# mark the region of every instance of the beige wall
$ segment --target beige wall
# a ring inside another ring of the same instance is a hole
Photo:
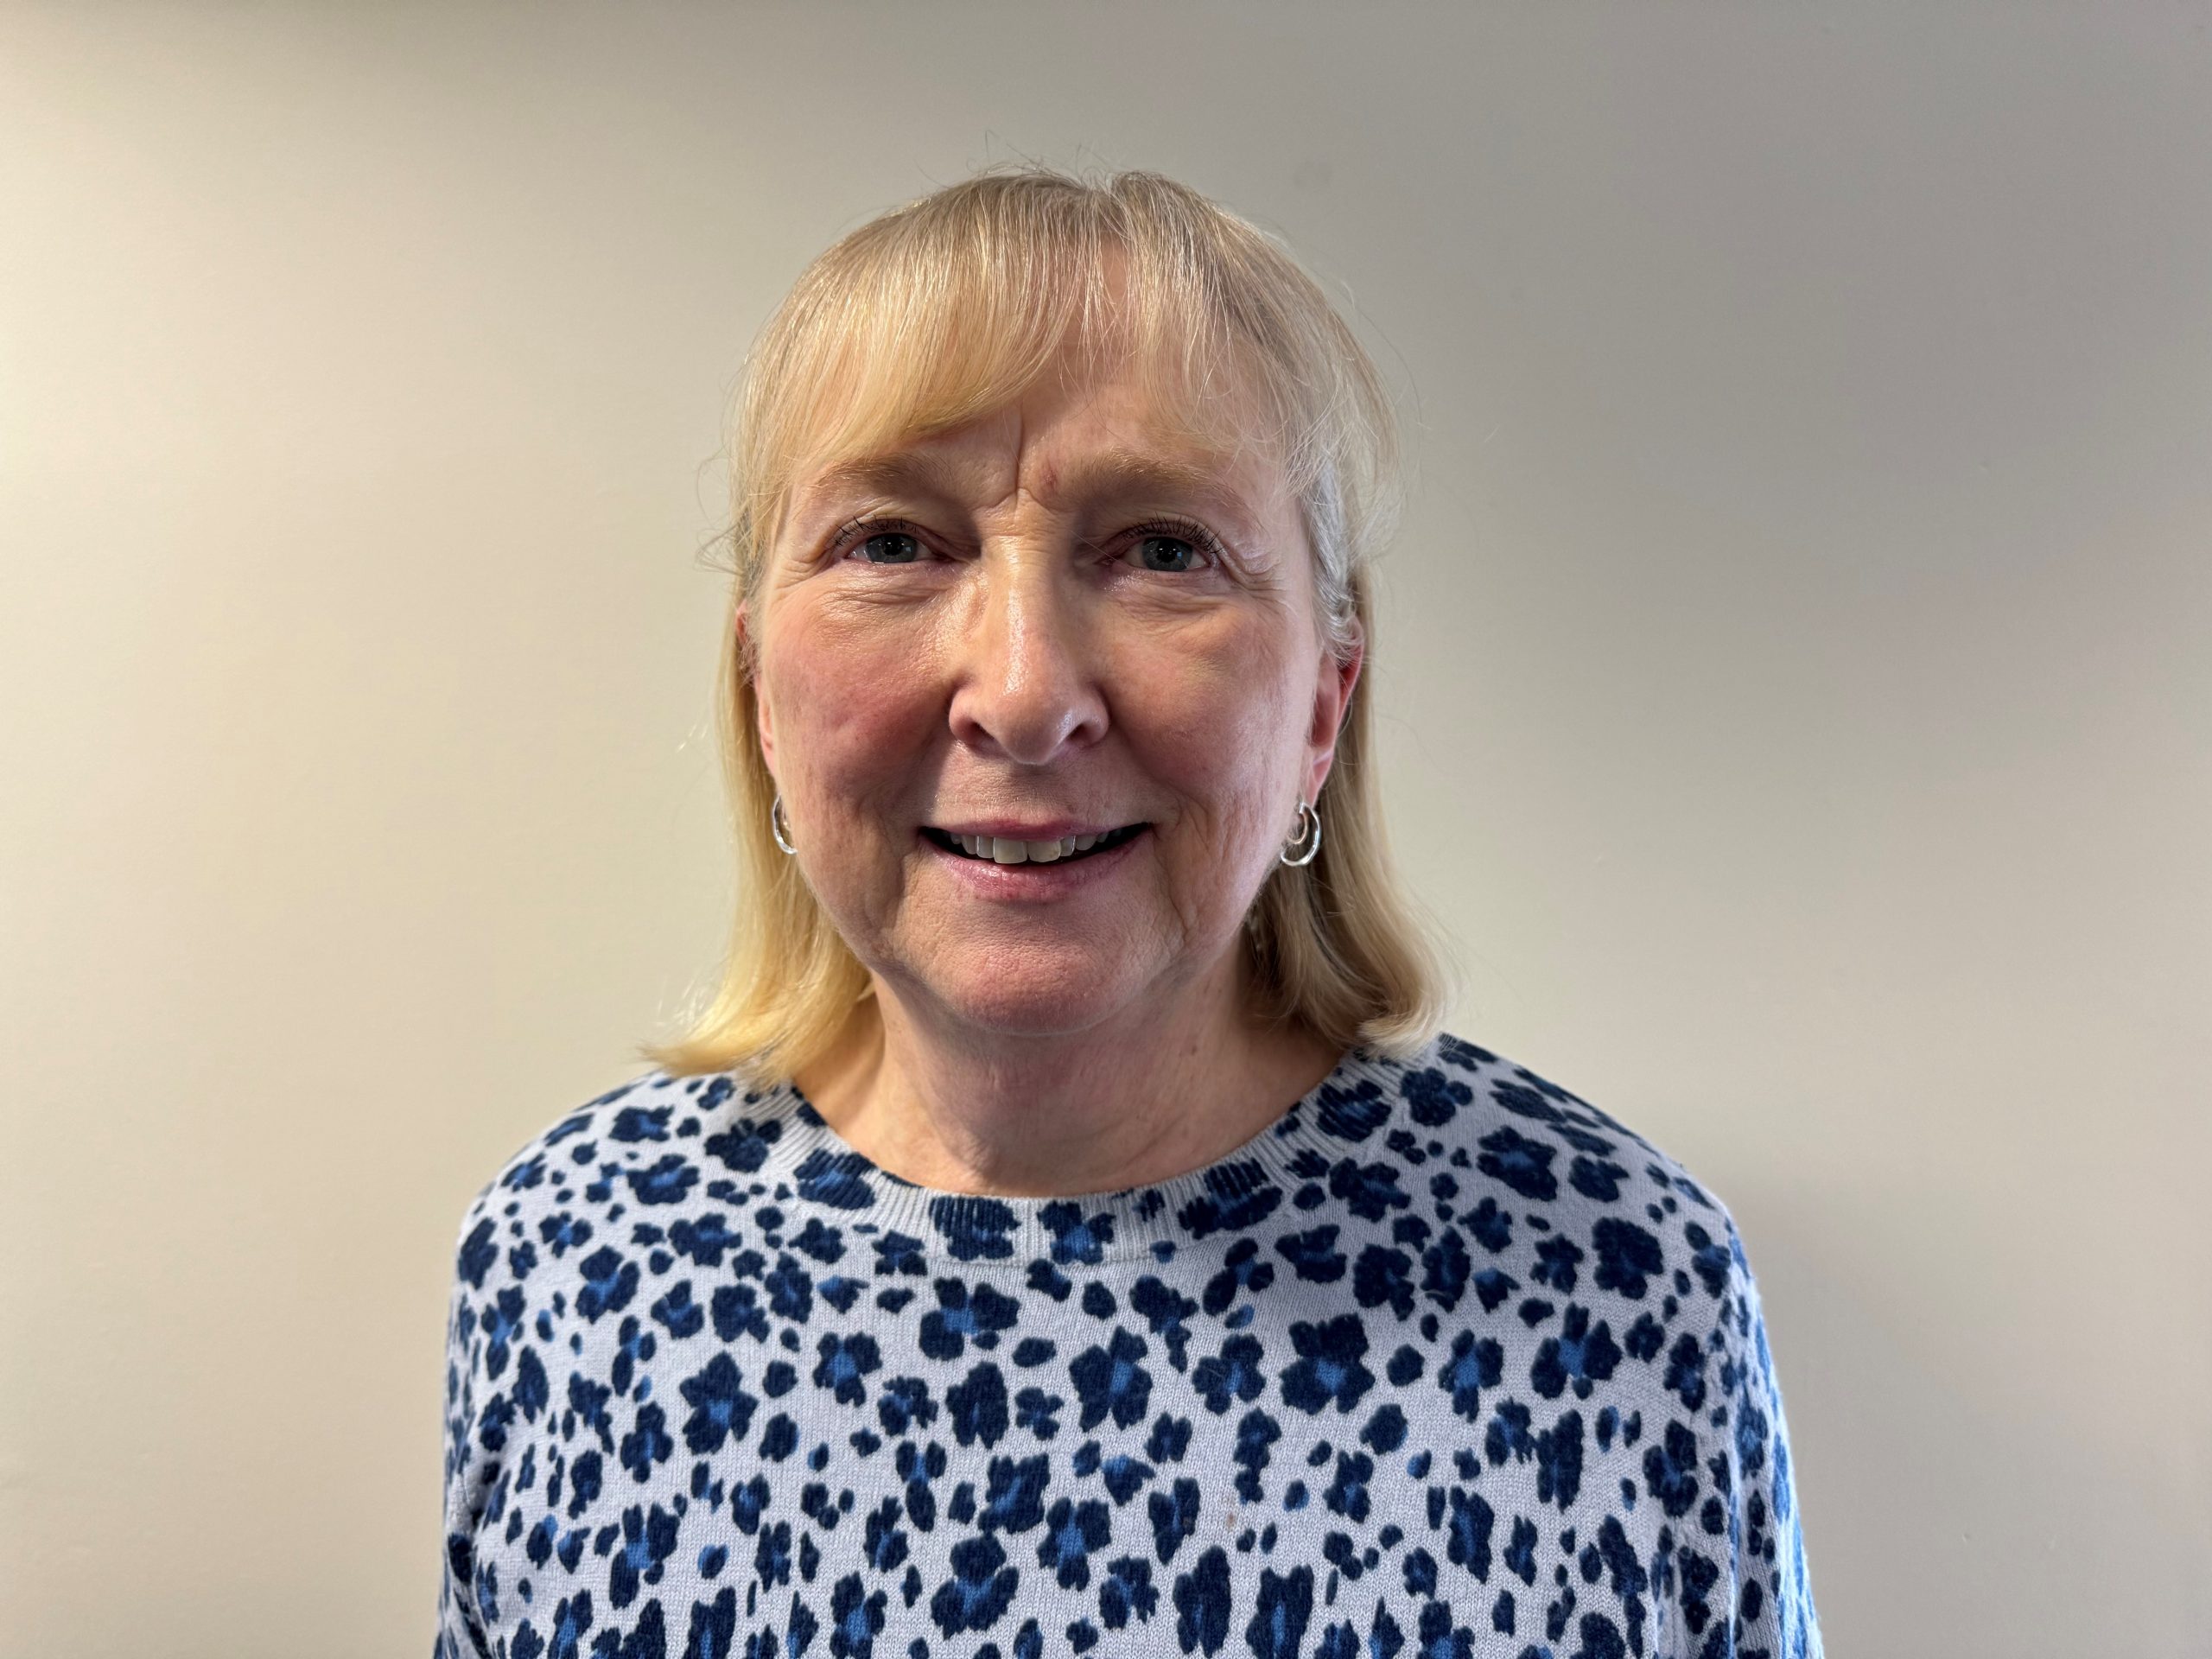
[[[1236,6],[59,7],[0,12],[0,1656],[365,1656],[428,1651],[436,1575],[442,1321],[454,1231],[468,1196],[531,1134],[620,1077],[715,962],[728,884],[707,714],[721,588],[696,556],[718,524],[720,411],[746,342],[807,256],[869,213],[1004,156],[1162,168],[1281,230],[1357,308],[1407,405],[1421,471],[1386,587],[1376,669],[1396,836],[1414,882],[1462,944],[1467,990],[1453,1027],[1586,1095],[1681,1158],[1732,1205],[1759,1272],[1793,1430],[1815,1592],[1839,1659],[2212,1654],[2212,1233],[2204,1211],[2212,884],[2212,48],[2201,8]]]

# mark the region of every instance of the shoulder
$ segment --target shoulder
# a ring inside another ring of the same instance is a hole
[[[1623,1486],[1634,1507],[1634,1478],[1675,1533],[1675,1576],[1667,1589],[1691,1631],[1732,1629],[1740,1649],[1816,1659],[1821,1649],[1805,1560],[1787,1422],[1750,1259],[1732,1212],[1719,1194],[1628,1123],[1525,1066],[1447,1034],[1398,1072],[1408,1116],[1435,1123],[1440,1158],[1459,1175],[1459,1226],[1474,1235],[1479,1312],[1462,1305],[1466,1327],[1506,1333],[1494,1343],[1459,1337],[1484,1363],[1478,1376],[1521,1395],[1497,1406],[1499,1419],[1573,1397],[1593,1409],[1597,1449],[1613,1437],[1631,1457]]]
[[[1440,1033],[1414,1055],[1402,1058],[1374,1058],[1376,1065],[1397,1074],[1411,1120],[1417,1125],[1452,1132],[1444,1138],[1498,1154],[1498,1175],[1530,1200],[1552,1201],[1563,1185],[1592,1203],[1616,1203],[1623,1180],[1639,1179],[1658,1192],[1720,1213],[1719,1201],[1675,1159],[1630,1124],[1520,1062],[1449,1033]],[[1526,1160],[1503,1156],[1525,1145],[1531,1149]]]
[[[1409,1058],[1376,1060],[1382,1076],[1394,1081],[1407,1128],[1390,1141],[1395,1151],[1447,1177],[1442,1186],[1424,1169],[1430,1194],[1455,1209],[1462,1226],[1489,1236],[1502,1252],[1507,1235],[1520,1233],[1536,1253],[1536,1267],[1573,1285],[1582,1272],[1595,1287],[1640,1302],[1647,1296],[1725,1302],[1743,1287],[1749,1268],[1733,1217],[1721,1197],[1638,1128],[1530,1067],[1446,1032]]]
[[[729,1174],[742,1167],[744,1149],[711,1144],[727,1103],[759,1100],[727,1074],[677,1077],[654,1068],[566,1110],[508,1156],[465,1207],[458,1230],[455,1268],[461,1291],[482,1290],[503,1253],[511,1256],[509,1277],[522,1280],[542,1249],[558,1255],[598,1235],[604,1244],[626,1213],[679,1201],[721,1167]]]

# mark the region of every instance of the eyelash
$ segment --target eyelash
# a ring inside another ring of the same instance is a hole
[[[1178,519],[1161,518],[1131,526],[1126,533],[1138,540],[1152,537],[1161,537],[1187,542],[1206,560],[1205,568],[1217,568],[1224,562],[1224,550],[1217,537],[1199,524]],[[902,534],[926,543],[927,534],[906,520],[862,516],[847,522],[832,533],[829,551],[840,561],[870,537],[880,534]],[[1154,572],[1149,574],[1180,575],[1197,574],[1193,572]]]

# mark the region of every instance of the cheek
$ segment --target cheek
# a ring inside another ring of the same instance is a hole
[[[779,772],[796,784],[803,780],[831,795],[849,797],[894,789],[905,766],[921,752],[932,708],[917,677],[917,657],[907,642],[886,639],[883,630],[831,629],[796,619],[769,662]]]
[[[1231,613],[1184,630],[1128,654],[1122,665],[1122,705],[1132,740],[1150,770],[1180,792],[1208,819],[1237,819],[1273,810],[1265,798],[1275,785],[1287,741],[1304,727],[1288,673],[1289,654],[1258,617]]]

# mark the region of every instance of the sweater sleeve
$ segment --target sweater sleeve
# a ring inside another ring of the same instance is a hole
[[[480,1286],[492,1230],[479,1198],[465,1215],[449,1289],[445,1345],[444,1412],[440,1576],[433,1659],[487,1659],[492,1650],[477,1611],[474,1591],[474,1527],[481,1510],[485,1465],[478,1444],[476,1417],[482,1384],[472,1274]]]
[[[1808,1568],[1783,1399],[1765,1330],[1758,1285],[1735,1222],[1724,1213],[1729,1268],[1716,1325],[1707,1342],[1718,1366],[1719,1411],[1709,1411],[1700,1431],[1698,1451],[1709,1495],[1684,1519],[1673,1587],[1684,1640],[1680,1651],[1696,1659],[1824,1659]]]

